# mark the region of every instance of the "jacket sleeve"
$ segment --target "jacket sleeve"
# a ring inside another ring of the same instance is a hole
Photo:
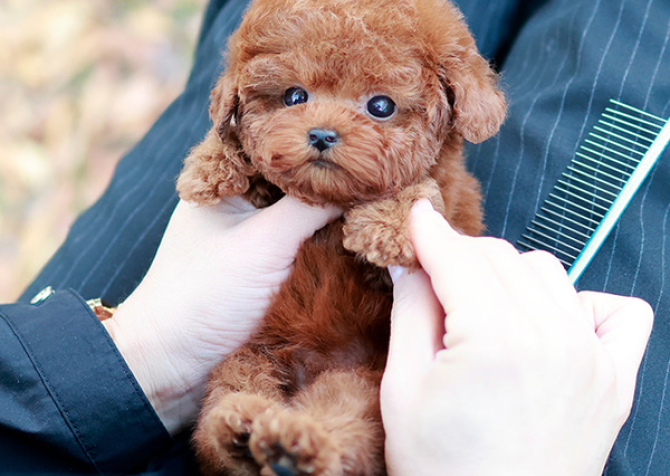
[[[11,474],[49,472],[95,472],[105,474],[127,473],[141,466],[172,442],[170,437],[105,330],[82,298],[71,290],[53,293],[38,304],[13,304],[0,306],[0,467]]]

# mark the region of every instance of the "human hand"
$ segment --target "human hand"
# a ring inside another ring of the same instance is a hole
[[[389,357],[381,388],[382,416],[386,432],[386,459],[390,476],[453,475],[569,475],[573,476],[600,475],[618,433],[630,413],[638,370],[652,326],[653,314],[648,304],[638,299],[588,292],[576,293],[558,260],[543,252],[518,253],[509,243],[491,238],[472,238],[459,235],[424,201],[413,208],[411,223],[412,240],[423,270],[409,274],[394,268],[394,303]]]
[[[149,271],[139,286],[118,309],[112,318],[103,322],[136,378],[168,430],[174,434],[193,421],[197,414],[207,378],[211,370],[226,355],[247,341],[269,305],[273,295],[290,272],[298,247],[311,235],[342,212],[336,209],[309,206],[288,196],[269,208],[258,210],[240,197],[228,199],[212,207],[197,207],[182,201],[177,205]]]

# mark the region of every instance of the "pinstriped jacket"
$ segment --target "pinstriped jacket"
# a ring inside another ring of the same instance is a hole
[[[73,225],[68,238],[17,303],[0,306],[0,473],[43,472],[189,474],[193,469],[184,442],[173,441],[165,431],[116,349],[83,300],[101,296],[116,304],[133,291],[148,268],[177,199],[173,186],[187,151],[202,138],[210,126],[207,114],[209,92],[222,67],[221,53],[247,2],[243,0],[212,0],[207,9],[193,69],[185,90],[138,145],[121,160],[106,193]],[[617,99],[661,117],[670,117],[670,1],[660,0],[458,0],[482,51],[499,65],[510,105],[509,118],[498,136],[482,144],[468,146],[469,166],[482,182],[488,233],[516,242],[610,98]],[[666,277],[670,257],[670,155],[667,151],[579,282],[579,288],[643,297],[656,311],[655,326],[640,370],[634,408],[616,443],[604,473],[609,476],[670,475],[670,274]],[[39,304],[27,304],[31,297],[48,284],[58,291]]]

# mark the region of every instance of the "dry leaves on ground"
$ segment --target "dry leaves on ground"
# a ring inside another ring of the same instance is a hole
[[[117,161],[144,133],[181,90],[188,74],[194,45],[206,0],[3,0],[0,7],[0,302],[9,302],[17,297],[62,241],[75,217],[99,196],[110,178]]]

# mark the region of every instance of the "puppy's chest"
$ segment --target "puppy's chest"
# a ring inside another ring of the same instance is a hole
[[[342,222],[338,221],[319,231],[302,246],[296,258],[294,270],[279,291],[265,318],[264,326],[254,340],[258,343],[280,349],[298,351],[305,356],[300,358],[332,360],[334,365],[347,367],[362,364],[375,366],[384,361],[388,344],[390,311],[392,302],[392,291],[386,270],[363,262],[344,249],[342,245]]]

